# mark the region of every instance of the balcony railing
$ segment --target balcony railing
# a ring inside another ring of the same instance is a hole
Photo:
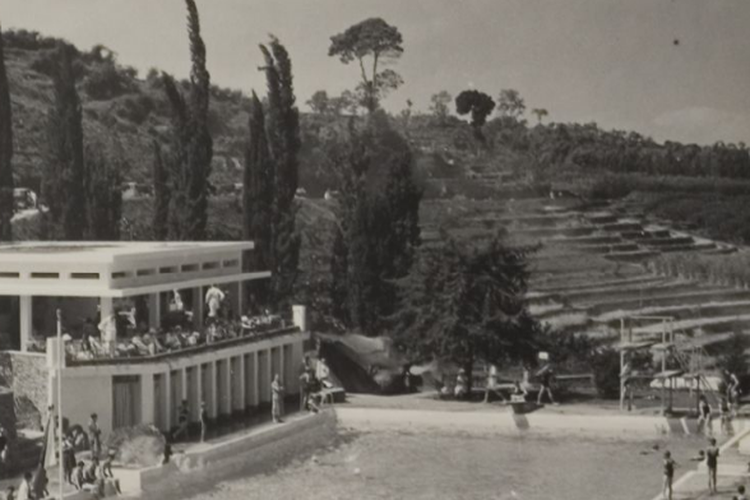
[[[296,326],[282,326],[267,330],[249,331],[239,336],[181,348],[153,354],[143,354],[121,357],[98,357],[91,359],[82,359],[71,355],[69,350],[66,359],[66,366],[90,366],[123,365],[154,363],[171,360],[180,357],[190,356],[232,347],[249,344],[298,332],[301,330]]]

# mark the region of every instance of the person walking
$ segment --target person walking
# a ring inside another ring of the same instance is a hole
[[[491,392],[496,394],[502,401],[504,403],[508,402],[506,398],[498,388],[498,384],[497,369],[496,365],[492,364],[485,367],[487,373],[487,377],[485,391],[484,403],[488,403]]]
[[[708,471],[708,488],[710,494],[717,492],[717,479],[718,459],[720,452],[719,448],[716,445],[716,439],[711,438],[709,447],[706,451],[706,463]]]
[[[712,425],[712,410],[710,404],[709,404],[705,395],[701,394],[699,398],[699,409],[698,428],[698,432],[702,432],[709,437],[713,432]]]
[[[543,395],[547,394],[547,395],[551,404],[556,404],[554,400],[551,388],[551,385],[553,377],[553,371],[550,365],[546,364],[537,374],[540,378],[541,387],[538,394],[537,402],[538,406],[542,404]]]
[[[274,423],[282,423],[282,402],[284,393],[284,389],[279,374],[275,374],[271,387],[272,393],[272,417]]]

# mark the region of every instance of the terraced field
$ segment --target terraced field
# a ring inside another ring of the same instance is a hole
[[[585,333],[594,337],[613,340],[618,338],[621,319],[634,315],[667,316],[674,318],[673,328],[681,337],[699,345],[708,345],[726,340],[735,331],[750,330],[750,290],[714,285],[657,275],[649,271],[648,260],[670,252],[698,252],[718,255],[738,251],[734,246],[697,237],[684,228],[674,230],[668,222],[648,219],[637,206],[598,204],[585,204],[575,199],[535,199],[501,205],[482,202],[453,208],[454,215],[462,221],[450,230],[454,237],[475,239],[491,236],[501,228],[507,231],[512,241],[518,244],[542,244],[532,263],[532,277],[528,299],[530,312],[562,333]],[[633,327],[635,337],[646,340],[656,338],[663,328],[659,321],[641,320]],[[428,242],[437,237],[436,230],[428,226],[422,235]]]

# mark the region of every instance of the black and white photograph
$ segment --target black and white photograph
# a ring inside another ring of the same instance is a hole
[[[750,500],[750,3],[746,0],[0,0],[0,500]]]

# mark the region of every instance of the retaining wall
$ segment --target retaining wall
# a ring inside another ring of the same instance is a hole
[[[41,429],[41,417],[45,412],[48,402],[47,388],[48,384],[48,373],[46,365],[46,355],[37,353],[27,353],[11,351],[0,352],[0,376],[12,391],[20,409],[24,413],[19,418],[26,426]]]
[[[566,433],[586,434],[605,437],[615,437],[629,439],[648,439],[665,434],[678,434],[687,435],[697,433],[697,423],[694,419],[653,416],[609,415],[577,415],[537,412],[520,415],[510,412],[460,412],[351,408],[336,408],[339,425],[356,430],[375,430],[444,431],[470,433],[474,432],[479,433],[517,434],[521,432],[548,433],[558,435]],[[750,427],[750,422],[738,420],[734,422],[735,432],[739,433]],[[719,432],[718,418],[714,423],[714,431]]]

